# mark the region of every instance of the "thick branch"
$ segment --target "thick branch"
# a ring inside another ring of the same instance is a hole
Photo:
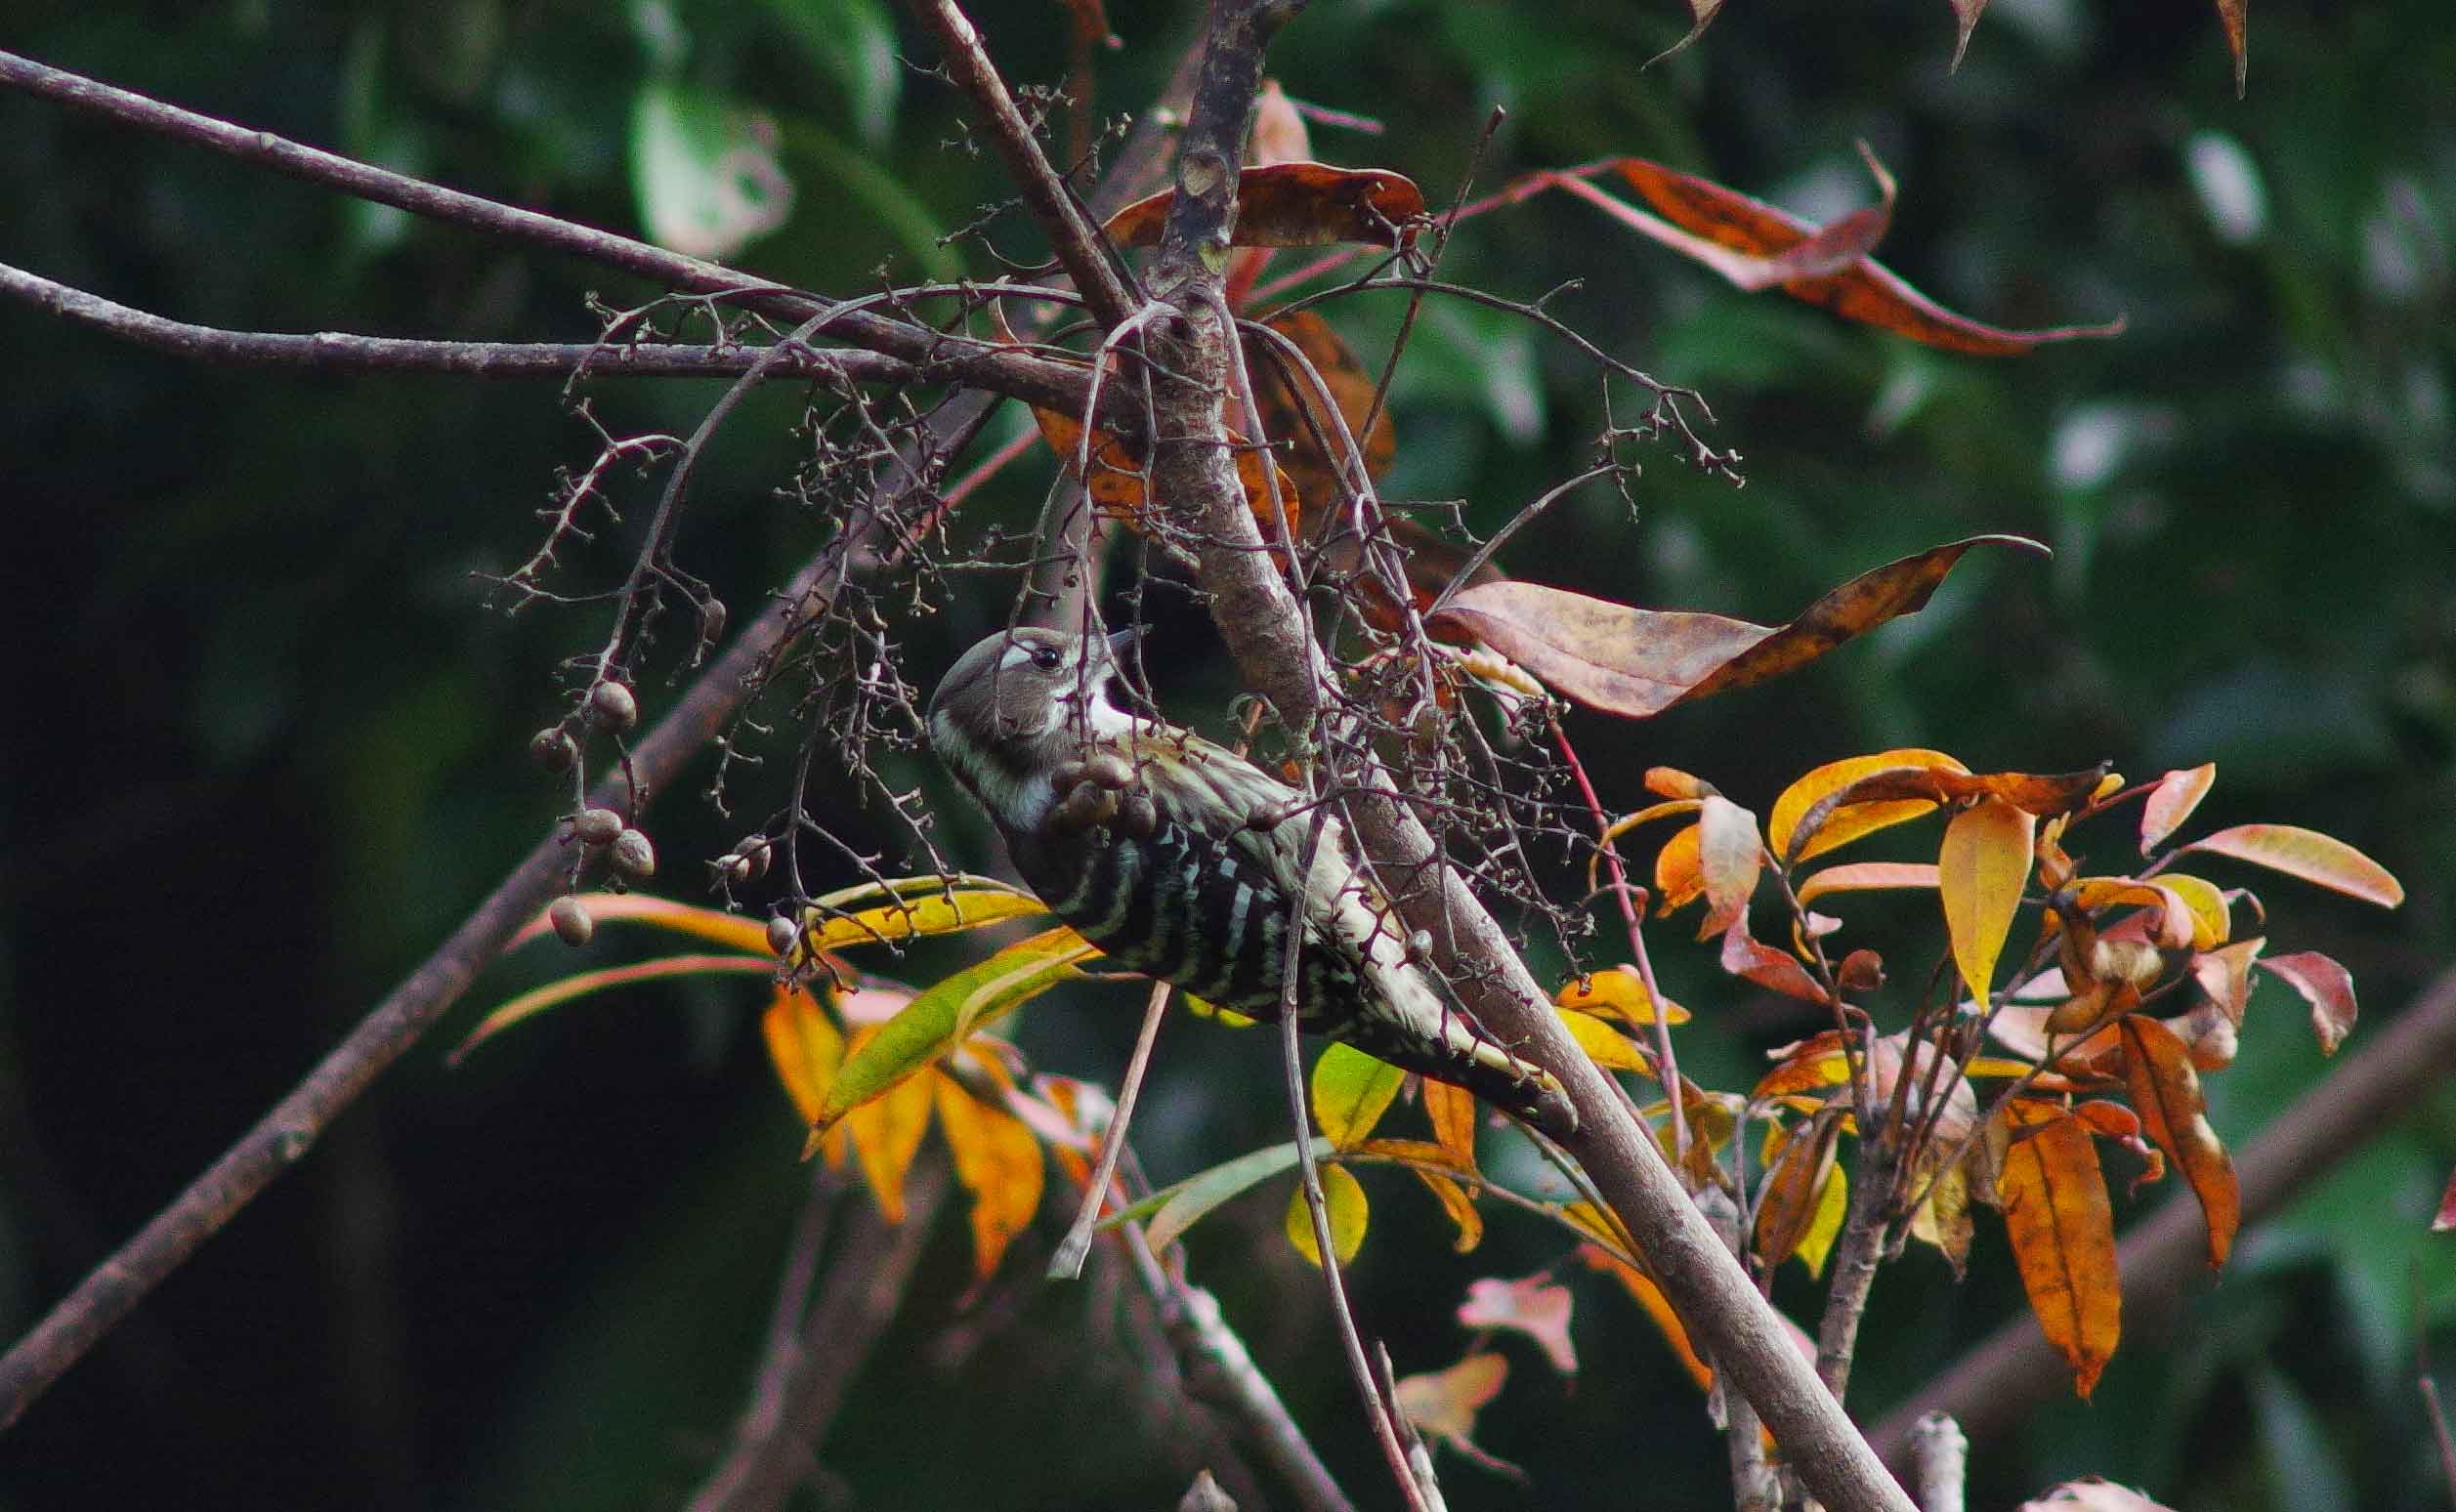
[[[2275,1210],[2315,1177],[2388,1123],[2406,1114],[2426,1089],[2444,1078],[2456,1058],[2456,969],[2432,983],[2417,1002],[2273,1122],[2237,1158],[2243,1223],[2247,1226]],[[2002,1326],[1950,1369],[1884,1417],[1869,1435],[1889,1463],[1906,1464],[1916,1423],[1928,1412],[1957,1418],[1972,1442],[1983,1444],[2013,1426],[2038,1402],[2069,1388],[2069,1370],[2046,1343],[2034,1321],[2024,1316]],[[2189,1194],[2179,1194],[2118,1245],[2128,1349],[2138,1349],[2186,1300],[2192,1280],[2205,1275],[2204,1219]]]
[[[1652,1271],[1695,1336],[1756,1408],[1810,1490],[1837,1512],[1910,1512],[1911,1503],[1792,1346],[1778,1318],[1713,1233],[1617,1090],[1570,1039],[1496,922],[1443,861],[1419,821],[1394,798],[1351,804],[1362,843],[1412,927],[1425,933],[1482,1023],[1563,1082],[1583,1126],[1567,1146],[1636,1239]],[[1158,287],[1182,310],[1193,335],[1190,383],[1162,382],[1153,462],[1156,495],[1203,539],[1202,575],[1222,632],[1247,680],[1293,730],[1311,730],[1328,706],[1328,668],[1306,632],[1300,609],[1263,547],[1236,478],[1216,409],[1226,384],[1228,333],[1217,328],[1218,255],[1234,218],[1216,210],[1220,193],[1232,196],[1263,44],[1292,7],[1214,0],[1201,82],[1177,162],[1178,196],[1162,248]]]
[[[735,302],[800,321],[833,302],[769,280],[615,234],[426,183],[260,131],[252,131],[0,51],[0,85],[85,109],[369,200],[609,266],[676,290],[732,296]],[[1027,353],[969,341],[863,310],[848,310],[833,318],[824,333],[914,365],[920,376],[964,383],[1034,402],[1080,410],[1088,395],[1088,377],[1080,369]],[[1121,409],[1117,422],[1130,428],[1135,418]]]
[[[1052,165],[985,49],[975,27],[952,0],[911,0],[911,9],[942,44],[950,73],[987,112],[991,138],[1022,193],[1025,202],[1050,238],[1054,253],[1103,327],[1115,327],[1129,315],[1134,302],[1108,256],[1104,234],[1091,224]]]

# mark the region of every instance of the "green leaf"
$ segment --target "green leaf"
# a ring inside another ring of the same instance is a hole
[[[1145,1198],[1105,1221],[1111,1224],[1149,1217],[1146,1237],[1155,1250],[1164,1248],[1218,1205],[1296,1165],[1298,1147],[1293,1141],[1249,1153],[1200,1173]],[[1317,1159],[1327,1158],[1334,1151],[1327,1140],[1315,1139],[1312,1143]]]
[[[1330,1163],[1319,1170],[1334,1252],[1340,1266],[1351,1263],[1361,1247],[1368,1227],[1369,1205],[1360,1182],[1342,1166]],[[1319,1268],[1322,1260],[1310,1210],[1301,1183],[1292,1193],[1283,1221],[1287,1235],[1299,1252]]]
[[[931,986],[912,999],[847,1060],[830,1088],[816,1123],[820,1132],[852,1110],[881,1096],[945,1056],[972,1032],[995,1022],[1050,987],[1083,976],[1077,963],[1097,954],[1097,949],[1071,929],[1060,927],[1016,943],[978,964]]]
[[[1342,1043],[1331,1043],[1317,1060],[1311,1079],[1311,1104],[1316,1123],[1337,1150],[1352,1149],[1366,1140],[1400,1092],[1406,1071]]]
[[[809,952],[828,951],[870,944],[899,945],[916,938],[955,933],[1005,919],[1046,913],[1046,907],[1037,897],[993,879],[958,873],[950,877],[922,876],[850,888],[817,899],[803,916],[802,952],[795,964],[806,961]]]
[[[634,98],[629,138],[632,182],[641,221],[651,240],[676,251],[706,259],[724,259],[783,225],[790,211],[794,188],[775,157],[773,123],[731,107],[721,97],[663,81],[645,84]]]
[[[844,99],[853,130],[865,145],[873,148],[884,145],[893,132],[902,79],[893,22],[881,0],[768,0],[768,9],[792,35],[810,62],[830,75]]]

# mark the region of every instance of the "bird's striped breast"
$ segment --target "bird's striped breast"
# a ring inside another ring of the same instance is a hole
[[[1172,983],[1206,1001],[1258,1018],[1278,1017],[1291,902],[1270,871],[1234,840],[1217,838],[1169,820],[1144,839],[1113,830],[1080,832],[1054,838],[1018,836],[1013,849],[1019,869],[1054,911],[1101,948],[1118,966]],[[1309,927],[1300,963],[1299,1021],[1353,1012],[1363,988],[1348,953]]]

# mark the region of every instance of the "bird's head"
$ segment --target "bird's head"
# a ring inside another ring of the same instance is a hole
[[[1133,638],[1130,630],[1105,639],[1027,626],[991,635],[966,651],[941,681],[927,707],[931,738],[942,759],[985,798],[1009,783],[1047,771],[1078,753],[1086,740],[1121,734],[1131,728],[1134,718],[1114,701],[1107,686],[1117,673],[1115,653]]]

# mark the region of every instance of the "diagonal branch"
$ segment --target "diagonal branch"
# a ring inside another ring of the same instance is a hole
[[[970,21],[952,0],[912,0],[911,9],[942,44],[950,73],[987,112],[994,143],[1030,208],[1050,238],[1055,255],[1103,327],[1115,327],[1126,319],[1135,304],[1108,254],[1106,238],[1084,214],[1071,190],[1052,166],[1031,125],[1022,114]]]
[[[1407,924],[1432,940],[1434,953],[1485,1026],[1560,1078],[1583,1125],[1568,1147],[1637,1239],[1657,1280],[1691,1329],[1756,1408],[1812,1491],[1837,1512],[1909,1512],[1912,1505],[1790,1343],[1780,1321],[1711,1230],[1615,1088],[1542,1006],[1546,1000],[1492,917],[1445,861],[1421,824],[1369,757],[1355,783],[1368,795],[1351,805],[1363,848],[1383,878],[1409,883],[1389,889]],[[1289,728],[1309,732],[1334,704],[1327,664],[1306,635],[1299,606],[1266,553],[1234,473],[1218,411],[1232,336],[1213,308],[1234,214],[1235,180],[1267,37],[1295,7],[1249,0],[1214,0],[1201,78],[1177,160],[1177,193],[1161,250],[1154,287],[1179,307],[1189,337],[1180,378],[1155,378],[1154,492],[1203,543],[1202,571],[1216,619],[1248,684],[1270,700]]]

